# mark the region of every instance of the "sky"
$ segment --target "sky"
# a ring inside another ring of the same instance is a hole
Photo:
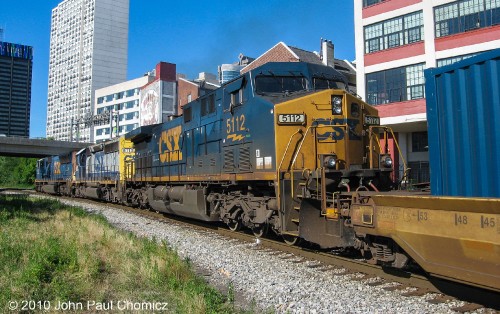
[[[254,0],[250,1],[228,0],[201,1],[187,0],[180,1],[164,0],[130,0],[128,59],[127,79],[137,78],[154,68],[158,62],[163,61],[177,64],[177,73],[186,74],[189,79],[197,78],[199,72],[217,73],[217,65],[236,62],[240,53],[256,58],[279,42],[310,51],[320,51],[320,38],[331,40],[335,46],[335,57],[339,59],[355,60],[353,0]],[[47,101],[51,12],[62,0],[33,0],[31,1],[2,1],[0,13],[0,27],[4,27],[4,41],[32,46],[34,50],[30,133],[30,137],[45,137]]]

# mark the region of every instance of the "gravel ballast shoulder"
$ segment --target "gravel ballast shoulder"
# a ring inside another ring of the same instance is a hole
[[[199,231],[175,224],[168,224],[132,214],[103,204],[92,204],[69,200],[61,200],[64,204],[83,207],[86,211],[101,214],[113,225],[118,228],[132,232],[139,236],[164,240],[183,258],[189,259],[196,268],[201,269],[210,283],[218,287],[232,287],[236,295],[245,298],[244,306],[254,305],[257,309],[280,313],[453,313],[452,308],[461,305],[459,301],[437,304],[428,303],[429,296],[411,297],[402,296],[400,291],[389,291],[382,289],[389,284],[378,286],[371,286],[364,280],[351,280],[353,274],[345,275],[337,274],[337,270],[322,270],[316,267],[308,267],[308,263],[297,262],[297,258],[286,258],[281,254],[267,250],[256,250],[257,243],[247,243],[223,237],[208,231]]]

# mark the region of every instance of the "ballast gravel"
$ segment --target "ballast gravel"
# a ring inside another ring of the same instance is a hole
[[[327,270],[323,267],[309,267],[307,262],[297,262],[298,257],[291,258],[266,249],[257,250],[258,243],[245,243],[237,240],[226,238],[208,231],[199,231],[180,225],[161,222],[132,214],[109,206],[70,200],[60,200],[66,205],[83,207],[87,212],[102,214],[112,224],[118,228],[132,232],[139,236],[165,241],[183,258],[188,259],[211,284],[219,288],[233,289],[236,296],[243,299],[236,304],[248,308],[255,307],[256,312],[295,313],[453,313],[453,308],[464,304],[459,301],[437,304],[428,303],[429,296],[402,296],[401,292],[384,290],[390,283],[379,286],[370,286],[367,281],[350,279],[356,275],[350,274],[343,275],[337,269]]]

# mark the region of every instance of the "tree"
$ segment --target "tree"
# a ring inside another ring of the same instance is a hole
[[[7,157],[0,157],[0,186],[7,186],[11,187],[16,186],[20,186],[33,185],[35,179],[36,171],[36,158]]]

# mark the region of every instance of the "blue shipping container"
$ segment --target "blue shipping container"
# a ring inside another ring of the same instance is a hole
[[[444,67],[425,70],[428,131],[432,194],[440,196],[457,196],[500,197],[500,48]]]

